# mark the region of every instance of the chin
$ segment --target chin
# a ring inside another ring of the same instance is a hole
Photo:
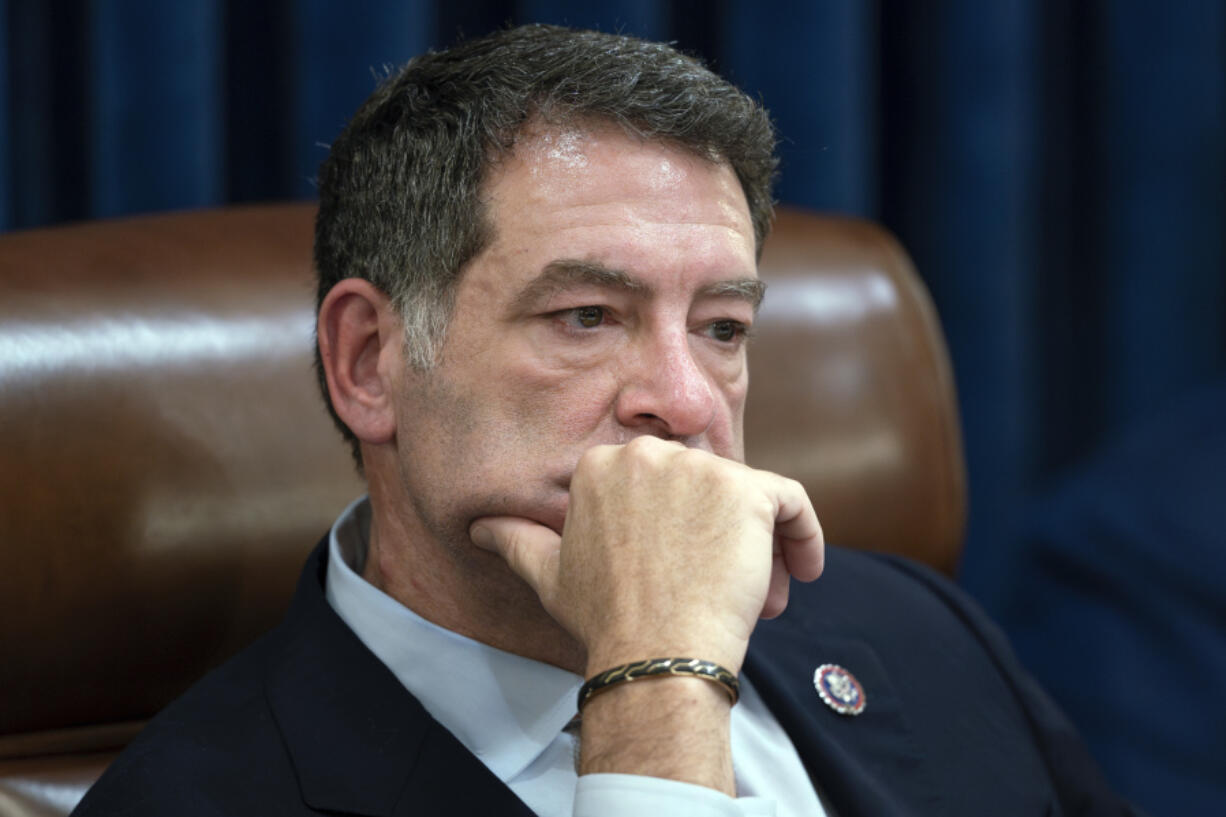
[[[496,497],[489,497],[469,503],[462,517],[466,540],[468,527],[479,518],[501,516],[521,518],[549,528],[560,536],[564,526],[569,500],[569,492],[555,487],[547,491],[545,496],[531,497],[501,495]]]

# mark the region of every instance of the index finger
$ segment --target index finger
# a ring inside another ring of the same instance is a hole
[[[775,531],[789,575],[803,581],[812,581],[820,576],[824,567],[824,536],[818,517],[803,487],[794,480],[779,478],[779,484],[776,490],[777,509],[775,523]]]

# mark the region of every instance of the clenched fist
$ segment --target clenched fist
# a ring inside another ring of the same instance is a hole
[[[717,662],[737,673],[757,618],[781,614],[787,602],[789,575],[808,581],[817,578],[823,566],[823,540],[817,517],[802,487],[792,480],[655,437],[643,437],[623,446],[599,446],[586,451],[573,474],[563,535],[533,521],[512,517],[483,518],[473,524],[471,533],[476,544],[497,551],[538,594],[546,611],[588,649],[588,675],[618,664],[658,656],[692,656]]]

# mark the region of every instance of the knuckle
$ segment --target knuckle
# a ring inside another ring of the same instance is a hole
[[[637,458],[652,458],[666,451],[667,442],[651,435],[635,437],[623,447],[627,455]]]
[[[652,445],[656,438],[649,435],[635,437],[630,440],[625,447],[627,451],[640,451],[647,447]]]
[[[660,472],[668,467],[676,453],[685,450],[680,445],[651,436],[641,436],[632,440],[621,448],[620,457],[623,465],[633,473],[647,474]]]
[[[577,463],[575,471],[575,478],[578,478],[588,472],[602,468],[604,464],[608,462],[614,454],[615,446],[599,445],[587,449],[581,455]]]
[[[677,467],[697,476],[716,478],[731,473],[729,466],[733,465],[732,461],[725,460],[704,450],[696,448],[682,448],[676,452],[675,463]]]

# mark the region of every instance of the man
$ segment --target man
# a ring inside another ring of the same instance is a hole
[[[310,560],[286,623],[167,709],[84,800],[79,813],[269,814],[346,813],[733,814],[1122,813],[1060,717],[1027,682],[991,631],[945,584],[914,568],[870,557],[831,553],[831,574],[776,624],[756,625],[787,607],[789,577],[816,580],[825,563],[820,524],[798,483],[741,465],[746,342],[763,290],[754,266],[769,223],[774,140],[766,114],[743,94],[670,48],[615,36],[529,26],[417,59],[376,91],[335,144],[322,171],[315,255],[320,274],[319,367],[329,404],[369,481],[369,500],[351,505]]]

